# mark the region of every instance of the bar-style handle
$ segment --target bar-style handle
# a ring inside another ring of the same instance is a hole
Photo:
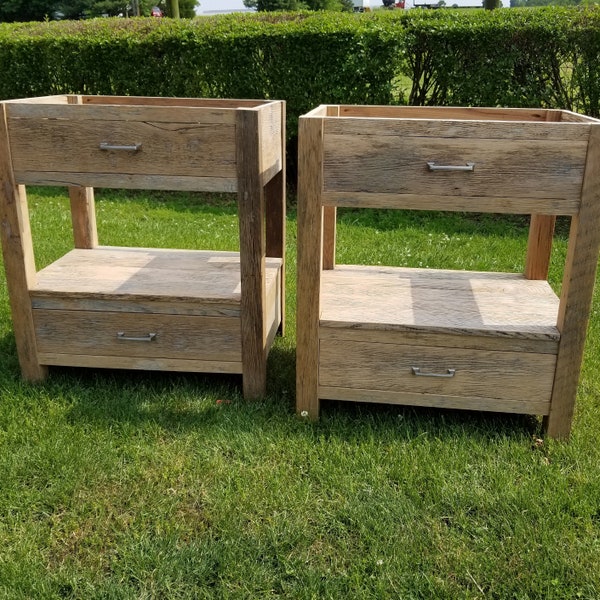
[[[140,150],[142,146],[141,142],[129,145],[112,144],[108,142],[102,142],[98,145],[101,150],[108,151],[112,150],[115,151],[123,151],[136,152]]]
[[[415,367],[411,367],[412,373],[416,376],[429,377],[446,378],[450,378],[454,377],[456,373],[456,369],[446,369],[446,373],[442,373],[422,372],[419,367]]]
[[[144,342],[151,342],[156,340],[157,334],[155,333],[149,333],[144,336],[128,336],[123,332],[117,332],[117,339],[121,341]]]
[[[470,172],[474,171],[475,163],[471,162],[468,162],[464,165],[439,165],[434,162],[427,162],[427,164],[429,171],[457,171]]]

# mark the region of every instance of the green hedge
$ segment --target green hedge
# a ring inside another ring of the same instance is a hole
[[[600,116],[600,8],[562,8],[554,7],[533,9],[406,11],[377,11],[360,15],[344,13],[286,13],[238,14],[190,20],[152,19],[122,19],[14,24],[0,24],[0,99],[66,93],[256,98],[286,99],[288,106],[288,132],[293,135],[299,115],[321,103],[415,104],[560,107]]]

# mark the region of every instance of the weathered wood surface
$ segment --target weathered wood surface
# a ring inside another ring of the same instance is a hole
[[[144,301],[191,302],[198,304],[223,304],[239,307],[241,298],[240,254],[236,252],[107,247],[101,246],[93,250],[73,250],[38,273],[36,284],[31,286],[33,299],[51,298],[68,300],[70,298],[98,300]],[[266,287],[270,288],[278,283],[277,274],[281,267],[281,259],[269,258],[265,270]]]
[[[486,397],[453,396],[445,394],[432,394],[373,390],[345,387],[333,387],[319,386],[319,397],[323,399],[364,402],[369,403],[383,403],[407,406],[422,406],[447,409],[455,409],[485,411],[540,415],[546,415],[550,405],[546,402],[533,402],[528,400],[527,395],[515,400],[502,400]]]
[[[527,280],[520,274],[495,273],[339,265],[335,270],[322,272],[321,281],[321,325],[328,326],[362,327],[377,329],[404,330],[547,340],[558,340],[559,334],[556,324],[558,312],[558,299],[546,281]]]
[[[531,216],[529,233],[528,238],[527,253],[524,274],[527,279],[546,280],[548,277],[556,218],[556,215],[545,215],[533,214]]]
[[[322,123],[321,119],[300,118],[299,127],[299,139],[298,218],[297,310],[296,393],[296,410],[300,415],[315,419],[319,416],[318,378],[319,364],[319,341],[318,337],[320,302],[320,277],[323,260],[322,245],[323,211],[320,201],[320,195],[322,187]]]
[[[447,205],[452,201],[461,205],[454,210],[477,210],[480,198],[496,212],[512,211],[524,199],[542,199],[553,204],[551,212],[562,214],[573,214],[578,209],[587,144],[583,141],[565,141],[529,140],[457,139],[368,135],[364,132],[358,135],[330,135],[325,138],[324,189],[326,193],[344,192],[353,194],[362,193],[406,195],[448,196]],[[428,162],[445,166],[462,167],[470,163],[474,164],[473,171],[429,171]],[[512,205],[506,208],[507,201],[514,198]],[[402,198],[397,199],[397,207],[402,206]]]
[[[441,395],[495,398],[500,401],[526,399],[532,402],[549,404],[551,394],[556,356],[547,354],[488,351],[456,348],[446,348],[363,342],[348,342],[342,345],[332,340],[320,340],[320,356],[319,385],[327,387],[335,387]],[[412,367],[419,368],[422,373],[444,375],[451,369],[455,370],[454,376],[448,377],[416,376],[412,371]]]
[[[40,353],[40,360],[44,365],[55,366],[63,366],[93,368],[128,369],[209,373],[242,374],[242,362],[208,361],[182,359],[175,359],[159,357],[121,357],[78,354],[80,355],[56,353]]]
[[[10,149],[6,132],[5,108],[0,106],[0,230],[4,267],[6,276],[19,361],[24,378],[31,380],[40,380],[46,376],[46,368],[40,365],[38,358],[32,314],[28,291],[35,282],[36,270],[29,220],[26,192],[25,187],[16,185],[12,175]]]
[[[77,354],[124,357],[175,358],[232,362],[241,360],[240,320],[235,318],[142,314],[137,313],[46,310],[33,310],[39,351],[43,353]],[[153,341],[138,341],[122,340],[117,337],[119,331],[129,338],[144,338],[153,332],[157,336]]]
[[[375,106],[347,105],[324,105],[324,109],[336,108],[339,116],[348,117],[381,118],[396,119],[402,118],[436,120],[444,119],[465,120],[475,120],[492,122],[499,121],[516,121],[523,122],[548,121],[593,122],[594,118],[563,110],[520,108],[453,107],[388,106],[384,105]]]
[[[236,137],[238,192],[238,204],[240,239],[241,305],[242,351],[244,397],[249,398],[260,398],[266,391],[267,327],[263,308],[266,304],[265,272],[266,238],[264,219],[265,209],[265,194],[261,176],[262,170],[262,157],[260,148],[261,116],[258,112],[250,110],[240,110],[237,114]]]
[[[84,249],[92,249],[98,246],[94,192],[93,188],[76,186],[70,186],[69,192],[74,242],[75,248]]]
[[[546,422],[547,432],[550,436],[560,438],[569,438],[576,397],[594,288],[600,244],[600,123],[592,128],[586,164],[580,214],[572,219],[567,257],[563,280],[558,325],[561,335],[550,414]]]

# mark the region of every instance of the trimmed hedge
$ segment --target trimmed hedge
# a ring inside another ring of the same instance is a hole
[[[513,106],[555,107],[581,111],[593,116],[600,116],[600,8],[549,7],[532,9],[407,11],[377,11],[360,15],[344,13],[283,13],[237,14],[191,20],[153,19],[97,19],[88,21],[0,24],[0,99],[68,93],[286,99],[288,108],[288,134],[293,137],[299,115],[321,103]]]

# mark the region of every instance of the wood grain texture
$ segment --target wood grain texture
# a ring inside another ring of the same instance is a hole
[[[517,400],[502,400],[486,397],[453,396],[445,394],[432,394],[358,389],[346,387],[333,387],[319,386],[319,397],[324,399],[350,401],[369,403],[383,403],[407,406],[420,406],[447,409],[455,409],[485,411],[540,415],[547,415],[549,408],[549,402],[533,402],[524,397]]]
[[[76,186],[70,186],[69,191],[72,225],[75,248],[84,249],[93,249],[98,245],[94,193],[93,188]]]
[[[336,248],[337,216],[337,210],[335,206],[324,206],[323,211],[323,269],[330,270],[335,267]]]
[[[545,424],[549,436],[565,439],[569,437],[574,409],[595,281],[600,243],[600,147],[600,124],[592,126],[586,164],[580,214],[572,219],[567,258],[563,280],[558,325],[561,335],[550,413]]]
[[[339,192],[416,195],[424,192],[428,195],[467,198],[485,198],[502,212],[503,204],[502,199],[513,198],[552,199],[569,211],[572,204],[579,202],[587,144],[583,141],[525,140],[500,140],[488,138],[446,138],[367,135],[363,133],[358,135],[332,134],[324,139],[324,192]],[[458,167],[473,163],[473,172],[433,172],[428,169],[429,161],[439,165]],[[501,198],[500,202],[493,202],[493,198]]]
[[[533,214],[531,218],[528,238],[527,251],[524,274],[527,279],[547,280],[548,276],[556,218],[556,215],[540,215]]]
[[[36,284],[31,286],[31,297],[40,301],[44,298],[65,299],[110,300],[128,302],[167,302],[173,305],[194,303],[200,309],[202,305],[225,305],[239,310],[242,293],[239,252],[182,250],[106,247],[101,246],[93,250],[73,250],[38,273]],[[268,289],[277,284],[277,274],[281,267],[281,259],[271,258],[266,263],[265,285]]]
[[[32,316],[32,311],[28,290],[35,282],[35,262],[29,221],[27,200],[25,187],[16,185],[12,175],[10,147],[6,129],[5,108],[0,105],[0,234],[2,242],[3,258],[19,361],[24,378],[34,381],[43,379],[48,371],[39,363]]]
[[[266,237],[264,220],[265,208],[265,198],[261,175],[262,169],[260,147],[261,113],[251,110],[240,110],[237,114],[236,138],[240,243],[241,301],[243,382],[244,395],[247,399],[263,397],[266,390],[267,328],[262,307],[266,306],[265,274]]]
[[[296,363],[296,409],[298,414],[313,419],[319,418],[318,380],[319,356],[319,341],[318,337],[320,302],[320,278],[323,259],[322,246],[323,211],[320,201],[322,186],[322,176],[323,120],[316,117],[301,117],[299,121],[298,194],[298,254],[297,277],[297,340]]]
[[[122,357],[91,355],[79,355],[55,353],[44,353],[39,355],[42,364],[50,366],[62,366],[92,368],[129,369],[160,371],[194,372],[207,373],[242,374],[242,362],[207,361],[183,359],[174,359],[159,357]]]
[[[551,394],[556,355],[490,351],[455,348],[446,348],[362,342],[348,342],[342,345],[332,340],[321,340],[320,347],[319,384],[326,387],[335,387],[441,395],[494,398],[498,400],[516,401],[525,398],[529,401],[549,404]],[[448,377],[418,376],[412,373],[412,367],[419,368],[421,373],[445,375],[450,368],[455,370],[454,376]]]
[[[556,341],[560,338],[557,327],[558,299],[546,281],[529,281],[519,274],[496,273],[339,265],[335,270],[322,272],[321,282],[321,325],[326,326],[339,326],[404,331],[416,331]]]
[[[121,357],[170,358],[208,361],[241,362],[241,343],[240,320],[235,318],[142,314],[137,313],[46,310],[34,310],[34,318],[39,351],[45,353],[100,355]],[[129,338],[143,338],[151,333],[157,335],[153,341],[136,341],[124,340],[117,337],[119,331]]]

